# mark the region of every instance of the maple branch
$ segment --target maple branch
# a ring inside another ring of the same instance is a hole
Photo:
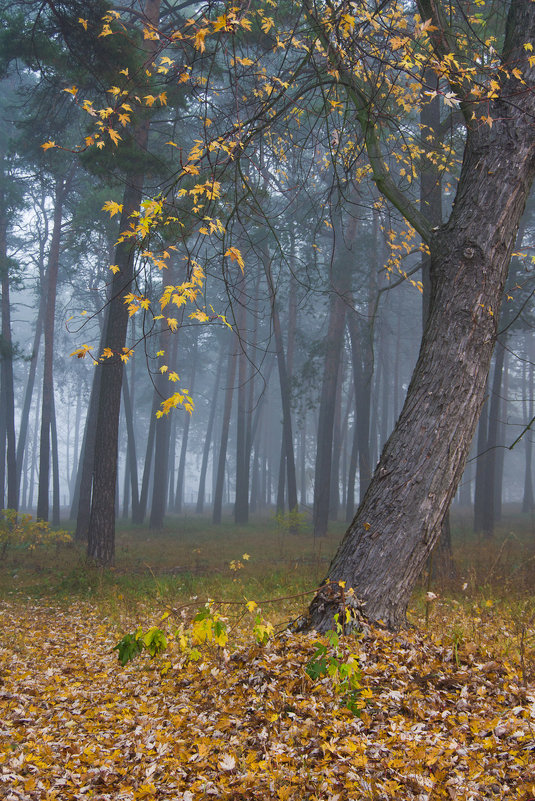
[[[417,0],[417,5],[423,20],[431,20],[434,31],[431,27],[427,32],[437,58],[442,59],[448,55],[454,55],[459,61],[462,57],[456,46],[456,40],[450,29],[440,4],[440,0]],[[455,78],[451,71],[448,71],[448,82],[452,90],[459,100],[459,108],[467,125],[471,120],[475,104],[461,100],[465,91],[461,80]]]
[[[380,192],[387,198],[420,235],[425,243],[429,243],[431,238],[431,226],[423,214],[402,191],[391,177],[382,155],[380,141],[375,123],[371,117],[371,104],[370,100],[356,82],[355,76],[345,67],[342,56],[332,45],[320,20],[316,17],[313,7],[313,0],[305,0],[304,7],[306,13],[319,40],[324,47],[328,58],[339,74],[351,100],[354,106],[359,124],[363,134],[366,149],[372,172],[373,179]]]

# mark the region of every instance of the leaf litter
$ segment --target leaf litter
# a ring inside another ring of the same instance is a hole
[[[314,682],[305,671],[317,645],[318,635],[285,632],[261,647],[244,631],[224,649],[205,647],[199,661],[185,663],[175,650],[155,660],[144,658],[121,669],[112,650],[119,633],[117,625],[86,604],[74,603],[67,610],[33,603],[4,602],[0,606],[0,797],[9,801],[92,799],[99,801],[210,800],[344,801],[397,799],[478,801],[482,799],[535,800],[535,687],[525,681],[519,664],[477,645],[460,654],[447,640],[411,628],[398,634],[368,628],[361,640],[342,638],[341,647],[358,654],[367,703],[358,717],[343,705],[328,676]]]

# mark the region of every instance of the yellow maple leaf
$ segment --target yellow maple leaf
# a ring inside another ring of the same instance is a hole
[[[109,269],[114,273],[112,274],[117,274],[119,271],[120,273],[120,267],[119,269],[118,265],[110,265]]]
[[[78,17],[78,23],[82,25],[85,31],[86,30],[87,32],[88,24],[88,20],[80,17],[79,19]]]
[[[41,148],[46,151],[47,150],[51,148],[55,148],[56,146],[55,142],[51,140],[41,145]]]
[[[71,353],[70,356],[75,356],[78,358],[85,358],[85,357],[90,350],[92,350],[92,346],[86,345],[82,346]]]
[[[118,203],[114,201],[106,201],[102,208],[103,211],[108,211],[112,218],[115,214],[121,213],[123,209],[123,205]]]
[[[122,138],[117,131],[111,128],[108,128],[108,133],[110,137],[116,146],[118,145],[118,141],[122,139]]]
[[[228,257],[233,261],[237,262],[240,268],[242,273],[244,272],[244,261],[240,250],[235,247],[231,247],[226,251],[224,255]]]

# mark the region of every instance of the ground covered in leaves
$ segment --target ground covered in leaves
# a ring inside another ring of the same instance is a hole
[[[381,799],[520,799],[535,799],[535,688],[526,677],[526,666],[475,644],[412,629],[399,634],[369,630],[359,642],[349,638],[340,646],[358,654],[366,705],[359,718],[347,709],[328,676],[313,681],[305,671],[315,651],[317,636],[284,633],[262,647],[248,633],[238,634],[223,648],[204,646],[200,661],[184,664],[177,650],[152,661],[145,656],[121,669],[112,647],[125,630],[87,604],[77,603],[65,607],[15,600],[0,603],[0,796],[8,801],[90,799],[125,801],[132,799],[194,801],[217,798],[292,801]]]

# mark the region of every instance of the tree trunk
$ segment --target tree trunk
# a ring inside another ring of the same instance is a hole
[[[325,344],[324,369],[320,401],[315,472],[313,517],[315,537],[326,537],[329,512],[334,418],[341,349],[345,324],[346,302],[335,292],[330,299],[329,321]]]
[[[286,476],[288,491],[288,508],[290,512],[297,511],[298,507],[294,449],[293,442],[290,388],[290,381],[279,314],[276,302],[276,294],[271,273],[271,267],[268,253],[264,253],[263,258],[270,298],[273,329],[275,341],[283,418],[283,436]],[[281,477],[282,469],[280,465],[279,477]],[[295,533],[293,524],[291,533]]]
[[[181,446],[177,476],[175,496],[175,510],[180,513],[183,509],[186,466],[186,462],[191,416],[188,412],[184,412],[184,421]],[[197,363],[197,340],[195,340],[193,353],[190,386],[190,394],[193,395],[195,386],[196,371]]]
[[[523,364],[522,376],[523,378],[522,387],[524,420],[528,422],[533,419],[534,413],[533,384],[533,357],[534,353],[533,342],[533,334],[530,332],[525,335],[526,341],[526,360]],[[533,478],[532,475],[532,438],[531,431],[527,430],[524,435],[525,460],[524,481],[524,486],[522,506],[522,511],[525,513],[532,512],[534,507]]]
[[[214,491],[212,522],[216,525],[220,524],[222,520],[222,511],[226,456],[234,390],[234,385],[239,344],[232,341],[228,356],[227,379],[227,385],[225,391],[225,396],[220,444],[217,467],[217,473]]]
[[[478,424],[477,437],[476,472],[474,495],[474,519],[473,530],[477,533],[483,531],[484,525],[483,521],[484,515],[486,469],[486,463],[488,454],[487,449],[488,419],[488,409],[489,403],[488,398],[486,398],[481,411]]]
[[[131,394],[129,390],[129,384],[126,372],[123,376],[123,393],[124,413],[127,431],[128,442],[127,451],[127,456],[129,467],[128,472],[130,480],[132,504],[132,518],[136,517],[139,512],[139,491],[137,462],[135,432],[133,420],[133,412]]]
[[[59,468],[59,458],[58,443],[57,424],[54,391],[52,386],[52,403],[50,427],[51,437],[52,466],[53,480],[52,503],[52,526],[60,527],[60,491]]]
[[[245,334],[247,318],[246,298],[243,286],[244,280],[241,276],[238,289],[238,325],[240,340],[240,349],[238,355],[238,380],[236,418],[236,491],[234,509],[234,520],[237,525],[247,524],[249,515],[249,464],[250,454],[247,449],[246,429],[249,412],[247,408],[248,389],[247,384],[247,354],[245,350]]]
[[[145,518],[149,494],[152,463],[154,451],[154,447],[156,426],[156,413],[158,406],[158,396],[153,393],[153,398],[149,423],[149,429],[147,437],[145,457],[144,463],[140,497],[137,514],[132,516],[132,522],[136,524],[143,524]]]
[[[44,324],[44,352],[40,447],[39,470],[39,484],[37,508],[37,518],[47,522],[49,515],[49,484],[50,462],[50,433],[53,403],[53,372],[55,311],[60,248],[63,207],[68,185],[73,176],[74,169],[72,169],[67,179],[60,178],[56,180],[54,207],[54,217],[46,277],[46,301]]]
[[[210,448],[212,440],[212,434],[219,390],[223,350],[221,346],[219,353],[219,357],[217,363],[217,370],[215,379],[212,399],[203,451],[201,467],[199,479],[199,485],[196,509],[196,513],[201,514],[204,508],[206,478]]]
[[[496,459],[497,453],[499,419],[501,408],[501,391],[505,349],[502,344],[498,343],[495,350],[495,359],[492,392],[490,399],[487,438],[487,447],[484,492],[484,501],[482,511],[482,530],[488,538],[494,534],[495,519]]]
[[[344,605],[339,580],[365,603],[366,616],[395,629],[403,624],[411,591],[437,539],[462,473],[484,397],[505,281],[518,226],[535,173],[535,145],[532,122],[535,112],[535,94],[525,90],[514,76],[501,82],[503,96],[516,96],[514,105],[498,99],[489,103],[493,126],[476,121],[468,132],[455,204],[448,222],[430,233],[431,269],[430,315],[422,340],[420,353],[400,417],[387,443],[366,494],[328,572],[331,584],[323,587],[310,606],[307,626],[324,631],[332,627],[334,614]],[[505,60],[525,63],[522,43],[535,38],[535,3],[521,0],[510,5]],[[533,82],[535,69],[524,67],[524,79]]]
[[[87,542],[88,536],[90,515],[95,443],[95,437],[99,394],[100,390],[101,372],[97,365],[94,373],[84,429],[84,434],[79,457],[76,481],[70,517],[76,520],[75,539],[79,542]]]
[[[104,567],[113,563],[115,551],[115,495],[117,479],[118,432],[123,370],[124,365],[121,357],[125,346],[129,312],[123,298],[130,290],[134,274],[134,242],[126,240],[116,245],[114,260],[119,269],[113,276],[104,331],[104,346],[112,350],[113,356],[101,363],[96,369],[102,371],[97,409],[93,474],[93,488],[87,554],[89,559]],[[120,232],[129,229],[132,213],[138,212],[142,196],[144,174],[140,172],[129,177],[124,194],[120,225]],[[134,135],[135,144],[141,152],[147,149],[150,120],[145,119],[137,125]],[[146,0],[143,13],[151,25],[157,27],[159,19],[160,0]],[[157,40],[147,39],[145,45],[148,62],[158,46]]]
[[[329,498],[329,519],[336,521],[340,507],[340,461],[342,434],[341,429],[342,425],[341,418],[342,386],[343,382],[344,362],[343,356],[340,361],[339,371],[340,373],[337,383],[335,401],[333,427],[332,455],[331,464],[331,474]]]
[[[7,217],[2,196],[0,203],[0,264],[2,295],[1,304],[2,317],[1,330],[1,379],[2,385],[3,425],[0,431],[4,443],[7,443],[4,460],[7,456],[7,508],[18,510],[18,481],[16,455],[15,428],[15,412],[13,366],[13,349],[11,331],[11,313],[9,263],[7,259]],[[2,482],[2,492],[4,487]]]

